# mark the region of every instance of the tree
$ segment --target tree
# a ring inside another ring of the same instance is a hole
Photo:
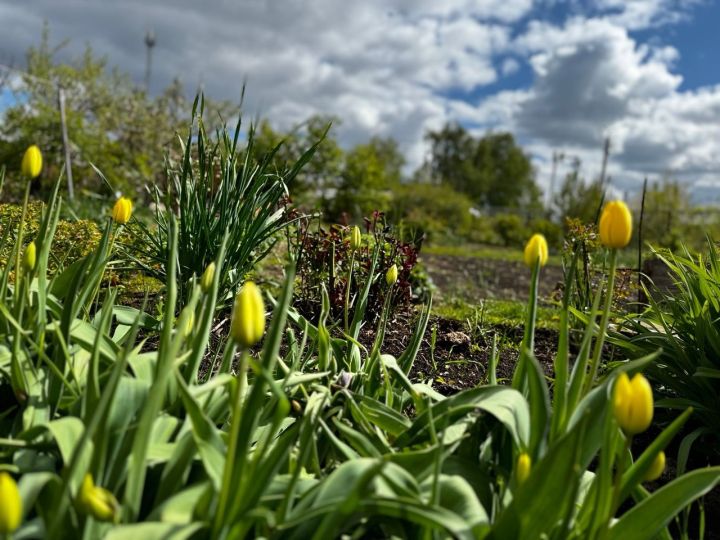
[[[458,124],[447,124],[439,131],[428,132],[427,138],[431,145],[430,170],[434,179],[468,195],[477,204],[482,206],[525,209],[538,207],[540,194],[534,178],[534,172],[529,158],[516,143],[511,133],[490,133],[476,140],[466,129]]]
[[[676,181],[665,179],[660,182],[654,182],[647,190],[645,194],[645,209],[643,215],[643,242],[660,247],[665,247],[675,250],[680,248],[682,243],[694,244],[701,247],[704,241],[703,232],[699,234],[691,234],[692,228],[688,222],[691,212],[691,204],[687,190]],[[641,202],[638,198],[636,207],[640,207]]]
[[[387,210],[392,196],[391,189],[400,183],[404,158],[400,152],[396,141],[391,138],[376,137],[371,138],[369,142],[357,145],[347,152],[336,195],[330,206],[329,210],[332,215],[338,216],[343,212],[347,212],[358,218],[367,215],[375,210]]]
[[[190,111],[190,105],[185,98],[181,83],[177,79],[157,97],[150,97],[124,73],[108,69],[106,58],[96,56],[88,45],[80,59],[68,64],[56,63],[55,56],[68,42],[51,47],[49,30],[46,24],[39,46],[28,49],[26,71],[22,78],[22,89],[15,93],[15,104],[5,110],[0,128],[0,161],[9,164],[9,184],[12,189],[13,171],[17,169],[24,149],[30,144],[38,144],[43,152],[45,164],[43,179],[46,186],[53,183],[64,165],[64,160],[58,103],[58,88],[63,87],[65,95],[66,122],[71,149],[73,175],[76,188],[101,192],[105,187],[91,165],[95,165],[106,177],[112,188],[137,197],[141,196],[145,185],[162,179],[165,154],[176,149],[176,133],[184,130]],[[234,108],[227,103],[206,101],[207,118],[217,118],[221,111],[227,114]]]
[[[579,174],[581,163],[579,159],[575,159],[573,163],[573,170],[567,174],[559,191],[555,197],[555,206],[562,222],[569,218],[575,218],[584,223],[594,223],[598,215],[603,198],[603,190],[599,179],[588,184]]]
[[[274,165],[278,171],[283,171],[291,164],[295,163],[306,150],[319,142],[318,146],[312,158],[303,168],[289,187],[292,196],[302,201],[306,199],[325,198],[329,190],[337,187],[343,169],[344,153],[330,128],[340,122],[337,118],[319,115],[315,115],[288,132],[276,131],[267,120],[262,120],[256,128],[255,153],[257,159],[261,159],[282,142],[282,146],[278,150],[274,157]]]

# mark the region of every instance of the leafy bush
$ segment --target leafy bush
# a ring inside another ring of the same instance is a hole
[[[254,158],[254,129],[250,127],[245,148],[241,151],[238,147],[241,125],[239,120],[232,139],[225,128],[213,141],[206,133],[203,122],[203,101],[196,98],[191,116],[197,123],[197,130],[190,128],[184,145],[182,163],[178,164],[168,160],[167,167],[168,184],[163,192],[159,186],[154,186],[155,210],[155,227],[148,227],[136,219],[131,229],[139,241],[125,251],[149,274],[165,282],[168,273],[169,233],[171,220],[178,219],[179,233],[177,279],[181,297],[186,298],[191,288],[189,279],[201,276],[208,265],[215,260],[226,233],[228,236],[226,259],[220,282],[221,291],[220,306],[225,305],[256,261],[262,258],[273,245],[276,234],[286,226],[287,182],[291,181],[313,154],[317,144],[306,151],[294,165],[286,171],[278,172],[270,165],[282,142],[256,162]],[[133,256],[139,245],[141,257]]]
[[[94,221],[88,220],[79,220],[73,221],[59,220],[48,261],[48,269],[52,273],[71,264],[94,250],[102,235]],[[2,204],[0,208],[0,238],[12,238],[13,233],[18,227],[22,214],[22,205]],[[28,204],[24,225],[28,242],[36,238],[38,233],[43,206],[41,202],[33,201]],[[12,242],[5,241],[0,244],[0,265],[4,266],[11,256]]]
[[[392,211],[388,214],[391,220],[396,223],[402,222],[405,226],[417,229],[431,241],[443,241],[453,237],[463,236],[470,231],[472,220],[471,208],[473,203],[467,196],[455,191],[451,187],[424,183],[399,184],[394,190],[393,205]]]
[[[515,214],[499,214],[492,217],[493,228],[505,246],[519,246],[523,244],[526,239],[530,236],[530,232],[521,217]]]
[[[615,334],[614,343],[633,354],[645,354],[662,349],[657,360],[647,366],[647,373],[656,385],[662,397],[658,405],[672,410],[692,406],[696,411],[693,418],[699,428],[688,440],[692,440],[701,435],[712,440],[714,444],[703,446],[707,449],[712,449],[717,460],[717,446],[720,425],[720,259],[714,243],[709,239],[705,254],[692,255],[687,249],[681,254],[654,252],[666,264],[675,284],[672,290],[645,288],[649,304],[641,317],[626,318],[623,334]]]
[[[383,277],[394,263],[398,269],[398,280],[389,304],[393,311],[409,305],[415,288],[423,290],[428,287],[422,273],[414,272],[420,247],[412,242],[404,242],[397,237],[393,228],[386,225],[383,214],[375,212],[372,217],[365,220],[366,233],[363,245],[354,252],[350,244],[350,228],[337,225],[326,228],[319,226],[315,229],[311,221],[304,219],[298,231],[295,245],[298,282],[296,303],[304,314],[312,319],[316,318],[321,308],[323,288],[327,291],[331,307],[329,314],[333,321],[340,321],[344,316],[346,301],[352,304],[358,298],[365,287],[369,287],[367,301],[369,312],[379,316],[386,298],[388,288]]]

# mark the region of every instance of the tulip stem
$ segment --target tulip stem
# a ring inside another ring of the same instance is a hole
[[[247,371],[249,356],[247,348],[243,348],[241,352],[238,364],[237,382],[232,409],[230,431],[228,439],[228,445],[222,483],[214,526],[216,534],[224,524],[224,519],[228,504],[231,489],[231,485],[234,475],[233,471],[239,436],[243,404],[247,386]]]
[[[350,264],[348,270],[346,285],[346,289],[344,311],[344,329],[346,334],[350,333],[349,332],[349,314],[350,294],[352,278],[352,272],[354,264],[355,251],[353,251],[351,255]]]
[[[610,254],[610,265],[607,283],[607,291],[601,320],[590,366],[589,377],[586,379],[583,391],[581,395],[586,395],[591,389],[598,370],[606,335],[614,290],[614,284],[617,265],[617,250],[613,248]],[[592,312],[590,317],[595,317]]]

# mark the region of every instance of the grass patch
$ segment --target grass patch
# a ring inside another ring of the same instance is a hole
[[[508,247],[469,245],[458,246],[436,245],[427,245],[422,248],[422,255],[457,256],[495,260],[500,260],[516,262],[523,262],[523,253],[522,249]],[[549,255],[548,264],[560,266],[562,263],[562,259],[560,255]]]
[[[446,302],[440,303],[433,308],[433,313],[439,317],[463,321],[471,320],[483,325],[523,326],[526,320],[527,304],[520,301],[487,299],[478,304],[470,303],[458,298],[452,298]],[[558,330],[560,310],[552,306],[538,306],[537,327],[554,330]]]

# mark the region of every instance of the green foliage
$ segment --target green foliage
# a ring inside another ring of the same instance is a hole
[[[326,228],[307,220],[302,221],[296,235],[293,247],[298,279],[296,304],[302,314],[315,323],[321,307],[323,292],[328,295],[330,304],[329,315],[331,323],[342,321],[347,301],[349,310],[355,304],[364,288],[369,286],[365,302],[369,313],[375,314],[370,320],[375,323],[386,300],[392,313],[408,306],[413,298],[428,289],[427,276],[416,269],[419,245],[399,239],[396,230],[386,224],[382,215],[377,213],[366,220],[367,231],[361,248],[353,252],[349,241],[350,231],[348,227],[336,225]],[[398,280],[391,295],[383,277],[394,263],[398,269]]]
[[[192,117],[198,128],[190,127],[184,144],[181,164],[168,159],[167,175],[169,182],[164,192],[155,185],[155,227],[148,227],[136,219],[129,229],[138,241],[126,247],[126,255],[131,258],[146,272],[162,281],[167,281],[169,274],[167,263],[171,247],[169,240],[171,223],[177,219],[179,228],[178,267],[175,272],[181,297],[186,298],[192,288],[192,277],[199,278],[210,263],[216,259],[225,235],[229,234],[225,268],[220,277],[220,305],[225,306],[256,261],[262,259],[272,247],[278,234],[288,223],[286,203],[287,193],[286,182],[291,182],[311,158],[319,143],[312,146],[288,169],[279,171],[270,165],[281,144],[255,162],[254,129],[250,127],[245,147],[241,152],[237,147],[241,125],[239,120],[232,139],[227,129],[219,130],[215,139],[208,136],[203,122],[204,102],[197,97],[193,106]],[[132,256],[139,248],[142,252],[140,257]]]
[[[291,307],[295,274],[289,265],[260,351],[242,350],[223,336],[217,349],[208,352],[230,232],[225,233],[217,253],[215,278],[206,292],[193,284],[179,318],[177,279],[181,230],[172,213],[168,218],[167,279],[162,313],[158,320],[138,309],[115,305],[115,290],[101,290],[102,274],[114,254],[115,225],[108,221],[96,250],[48,280],[48,252],[57,225],[59,206],[55,191],[39,222],[37,266],[12,285],[8,280],[12,260],[0,274],[0,378],[5,389],[0,407],[0,464],[19,479],[24,515],[17,537],[66,538],[276,538],[396,537],[514,538],[667,538],[666,524],[691,501],[712,489],[720,479],[719,467],[690,472],[650,495],[639,484],[652,462],[689,417],[688,410],[656,437],[634,462],[611,411],[614,374],[602,380],[585,377],[590,347],[580,348],[571,374],[566,324],[569,305],[564,302],[552,401],[544,374],[533,355],[539,267],[534,271],[525,334],[513,386],[484,385],[445,398],[428,385],[408,379],[427,327],[431,303],[424,307],[403,353],[396,357],[382,353],[385,327],[393,322],[388,301],[382,304],[374,345],[368,350],[356,341],[372,310],[368,297],[378,274],[382,245],[376,242],[364,284],[360,289],[341,337],[329,333],[330,300],[324,291],[317,325]],[[78,500],[80,482],[87,473],[121,502],[114,522],[97,521]],[[594,311],[585,329],[587,342],[604,337],[608,320],[596,324]],[[514,467],[522,451],[532,458],[530,474],[522,483]],[[633,373],[653,363],[652,355],[620,366]],[[13,254],[21,253],[25,227],[18,227]],[[197,371],[203,360],[209,363],[201,379]],[[137,339],[140,330],[155,340]],[[620,514],[618,508],[625,503],[632,508]]]
[[[339,119],[329,116],[315,115],[289,132],[285,133],[274,130],[267,120],[263,120],[254,134],[255,140],[255,155],[260,162],[269,157],[268,170],[274,168],[278,171],[288,170],[301,159],[307,149],[317,144],[315,151],[308,163],[294,177],[287,180],[289,192],[298,203],[307,203],[319,199],[323,200],[330,190],[337,187],[343,170],[344,154],[331,128],[340,123]]]
[[[450,237],[462,237],[472,233],[473,217],[471,213],[472,201],[466,196],[449,187],[432,184],[415,182],[396,186],[393,192],[393,207],[389,215],[391,220],[396,223],[402,223],[404,227],[417,230],[420,234],[424,234],[429,241],[445,241]]]
[[[539,206],[539,190],[535,182],[533,169],[529,158],[515,142],[514,138],[510,133],[488,134],[476,140],[466,129],[458,124],[447,124],[441,130],[428,132],[427,138],[431,145],[430,172],[433,179],[469,196],[477,205],[506,208],[532,208],[537,210]]]
[[[579,175],[580,163],[578,159],[574,164],[573,171],[567,174],[559,191],[556,195],[554,203],[560,219],[564,222],[568,219],[577,219],[584,223],[595,223],[598,217],[604,194],[603,187],[598,180],[588,183]]]
[[[69,221],[65,220],[59,220],[56,227],[56,232],[49,255],[48,266],[50,272],[54,274],[58,270],[66,267],[94,250],[101,238],[101,233],[94,221],[86,220]],[[1,204],[0,209],[0,238],[12,238],[19,225],[22,214],[22,206],[11,204]],[[26,211],[24,223],[25,234],[28,243],[37,238],[43,206],[41,202],[34,201],[29,204]],[[0,266],[5,266],[12,256],[12,244],[4,241],[0,246]]]
[[[105,172],[112,189],[128,193],[134,200],[142,195],[145,184],[161,179],[163,157],[174,143],[174,137],[186,121],[184,115],[189,108],[179,81],[175,81],[156,98],[152,98],[134,84],[128,75],[115,70],[108,70],[106,59],[96,55],[89,46],[81,57],[71,64],[57,63],[54,57],[64,44],[52,46],[46,25],[39,45],[27,51],[27,70],[16,104],[5,110],[0,128],[0,161],[8,165],[7,192],[16,199],[22,192],[23,185],[18,172],[23,151],[32,143],[41,147],[44,159],[44,172],[34,189],[48,192],[64,165],[58,98],[58,86],[65,90],[67,130],[70,141],[74,183],[77,191],[87,190],[101,192],[106,189],[92,168],[91,163]],[[226,104],[207,105],[218,111],[231,108]]]
[[[336,217],[345,212],[356,217],[368,215],[375,211],[385,211],[389,209],[392,198],[397,196],[397,192],[390,193],[399,187],[404,159],[398,148],[397,142],[390,138],[373,137],[368,143],[357,145],[346,152],[343,170],[337,192],[331,203],[331,215]]]
[[[650,286],[646,293],[649,305],[640,318],[626,318],[624,327],[630,334],[630,339],[618,334],[614,336],[614,343],[633,354],[644,354],[661,349],[658,359],[647,367],[647,373],[655,383],[662,397],[657,405],[673,409],[691,406],[696,410],[693,419],[703,435],[712,439],[714,443],[704,447],[716,449],[720,426],[720,337],[720,261],[715,244],[709,239],[705,254],[692,255],[686,250],[681,254],[654,252],[666,265],[675,285],[671,290],[660,290]]]

